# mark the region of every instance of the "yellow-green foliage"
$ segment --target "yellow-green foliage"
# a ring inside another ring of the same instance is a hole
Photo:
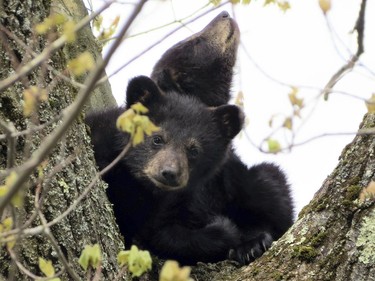
[[[39,266],[40,270],[44,273],[46,277],[51,278],[50,281],[59,281],[62,279],[55,277],[57,278],[53,278],[51,277],[55,276],[55,270],[52,264],[52,261],[43,259],[44,258],[39,257]]]
[[[168,260],[170,261],[166,261],[161,270],[159,278],[159,281],[193,281],[190,277],[191,268],[186,266],[180,268],[178,263],[176,261]]]
[[[140,276],[152,268],[152,260],[149,252],[140,250],[134,245],[132,245],[131,249],[127,251],[120,251],[117,257],[117,261],[121,267],[126,266],[127,266],[133,277],[135,276],[138,277]]]
[[[159,130],[147,116],[142,115],[148,113],[148,109],[139,102],[131,106],[131,108],[127,110],[122,114],[118,118],[116,124],[117,128],[118,128],[122,131],[129,133],[131,137],[133,146],[134,146],[144,141],[144,134],[150,135],[154,132]]]
[[[86,245],[80,256],[79,261],[79,263],[83,269],[87,270],[89,266],[90,266],[95,269],[97,268],[101,261],[101,252],[100,248],[98,244],[96,244],[92,246],[90,245]]]

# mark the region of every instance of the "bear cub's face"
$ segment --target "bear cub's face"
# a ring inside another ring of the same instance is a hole
[[[174,92],[162,93],[153,81],[149,77],[140,76],[130,81],[127,91],[127,108],[139,101],[149,109],[148,116],[161,130],[145,138],[144,142],[132,148],[128,153],[124,160],[133,175],[140,180],[150,183],[163,190],[174,190],[202,183],[213,175],[225,158],[230,145],[230,141],[236,136],[243,126],[243,112],[235,105],[225,105],[214,108],[209,108],[193,97],[185,96]]]
[[[180,93],[198,97],[202,102],[209,106],[216,106],[228,103],[230,96],[230,91],[233,71],[232,69],[235,65],[240,36],[239,30],[235,21],[231,18],[227,12],[221,12],[218,16],[213,19],[203,30],[178,43],[166,51],[154,67],[151,77],[163,91],[174,90]]]

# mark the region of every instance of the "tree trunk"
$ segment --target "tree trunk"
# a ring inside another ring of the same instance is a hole
[[[42,276],[38,266],[39,257],[52,261],[56,272],[62,270],[61,280],[73,280],[73,270],[80,281],[87,277],[78,263],[78,259],[85,245],[99,243],[102,253],[102,279],[109,279],[118,271],[116,257],[119,250],[123,249],[123,242],[114,220],[111,206],[106,198],[104,182],[99,181],[84,200],[66,218],[51,227],[52,238],[43,231],[32,236],[22,236],[13,249],[18,261],[31,273]],[[53,121],[56,116],[73,101],[78,91],[72,84],[56,77],[56,73],[44,64],[0,93],[0,120],[4,124],[12,123],[17,132],[50,122],[48,126],[29,134],[16,138],[15,153],[10,148],[9,139],[0,139],[0,185],[4,183],[4,169],[22,165],[36,148],[43,144],[44,137],[57,127],[61,121]],[[42,212],[47,222],[51,221],[65,211],[87,186],[97,173],[96,165],[83,118],[79,118],[71,127],[64,139],[57,144],[44,169],[45,180],[38,186],[38,174],[36,170],[23,189],[26,194],[22,207],[18,208],[7,207],[4,213],[0,216],[1,220],[11,214],[16,220],[16,225],[22,225],[35,211],[34,201],[37,188],[41,187],[41,196]],[[40,54],[46,46],[46,39],[36,38],[33,27],[53,12],[62,13],[77,21],[88,15],[82,1],[64,0],[49,1],[37,0],[32,1],[2,0],[0,5],[0,86],[2,80],[14,74],[21,62],[26,63],[32,59],[32,52]],[[100,50],[89,26],[77,33],[77,40],[72,44],[65,45],[49,58],[48,64],[61,73],[66,69],[67,62],[83,51],[88,50],[96,59],[100,60]],[[42,88],[50,87],[52,83],[56,83],[49,91],[48,101],[41,103],[38,114],[26,119],[22,111],[22,98],[24,89],[34,84]],[[26,275],[20,271],[4,249],[4,245],[0,245],[0,279],[17,280],[28,280]],[[114,106],[115,102],[107,82],[95,90],[89,106]],[[64,268],[59,254],[65,257],[71,268],[70,271]],[[34,227],[41,224],[41,219],[35,218],[30,227]],[[15,156],[14,164],[9,164],[10,154]],[[0,134],[6,133],[2,127]],[[56,240],[56,245],[53,245],[52,240]]]

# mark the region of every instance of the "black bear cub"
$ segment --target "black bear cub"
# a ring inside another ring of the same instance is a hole
[[[92,114],[87,117],[87,122],[90,127],[97,163],[101,169],[111,162],[121,151],[129,140],[129,136],[117,130],[115,125],[117,117],[134,103],[141,102],[149,109],[148,116],[161,130],[146,138],[143,143],[131,148],[124,158],[103,177],[108,184],[107,194],[114,207],[116,219],[128,247],[133,243],[150,250],[161,258],[174,259],[184,264],[194,264],[199,261],[206,262],[215,262],[229,258],[245,264],[259,256],[269,247],[273,240],[278,239],[292,223],[292,205],[289,192],[289,188],[283,173],[273,164],[262,164],[249,169],[231,152],[231,141],[241,129],[243,124],[243,115],[240,109],[233,105],[224,105],[211,109],[194,97],[174,92],[163,93],[150,78],[141,76],[129,81],[126,106]]]
[[[204,29],[169,48],[158,61],[154,67],[152,72],[151,77],[163,91],[168,91],[173,90],[181,94],[189,95],[197,97],[205,104],[211,106],[216,106],[229,103],[233,70],[236,60],[240,36],[239,29],[236,22],[229,16],[228,12],[223,11],[210,22]]]

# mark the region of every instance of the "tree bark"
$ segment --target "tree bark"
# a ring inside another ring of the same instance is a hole
[[[56,242],[56,248],[45,233],[31,236],[23,236],[13,249],[19,262],[32,273],[43,276],[38,267],[38,258],[41,257],[52,261],[56,271],[62,270],[61,280],[73,280],[72,274],[65,270],[57,251],[64,255],[71,268],[82,281],[85,277],[83,269],[79,266],[78,259],[85,245],[99,243],[102,253],[102,279],[111,279],[118,270],[116,256],[119,250],[123,249],[123,242],[115,222],[111,206],[105,195],[106,184],[100,180],[91,191],[85,200],[80,203],[76,209],[60,222],[51,227],[51,232]],[[58,143],[52,155],[48,159],[44,171],[46,178],[42,185],[42,211],[47,221],[51,221],[67,209],[96,175],[97,171],[89,138],[82,118],[78,118],[63,140]],[[40,53],[46,46],[46,40],[37,38],[33,30],[34,26],[53,12],[61,13],[77,21],[88,15],[82,1],[64,0],[48,1],[38,0],[32,1],[2,0],[0,4],[0,23],[4,29],[0,31],[0,81],[15,73],[18,66],[31,60],[31,52]],[[42,129],[16,139],[15,166],[21,165],[38,146],[43,145],[43,138],[62,122],[52,120],[73,101],[78,91],[71,83],[59,80],[49,93],[48,101],[41,103],[38,115],[30,118],[25,118],[22,111],[22,98],[24,89],[34,84],[44,89],[57,79],[56,74],[43,65],[0,93],[0,120],[5,123],[12,123],[17,131],[29,129],[48,122],[52,123]],[[48,63],[56,70],[63,73],[68,61],[85,50],[89,50],[98,61],[101,56],[99,47],[88,25],[77,34],[77,42],[66,45],[51,56]],[[26,194],[23,206],[18,209],[8,207],[2,218],[8,216],[11,208],[19,225],[25,222],[35,210],[34,201],[38,178],[36,171],[23,189]],[[0,250],[0,279],[28,280],[25,274],[21,273],[2,246]],[[90,107],[112,106],[116,104],[107,82],[95,89],[89,104]],[[13,153],[10,149],[6,139],[0,139],[0,170],[6,170],[9,155]],[[40,219],[35,219],[31,226],[41,225]]]

